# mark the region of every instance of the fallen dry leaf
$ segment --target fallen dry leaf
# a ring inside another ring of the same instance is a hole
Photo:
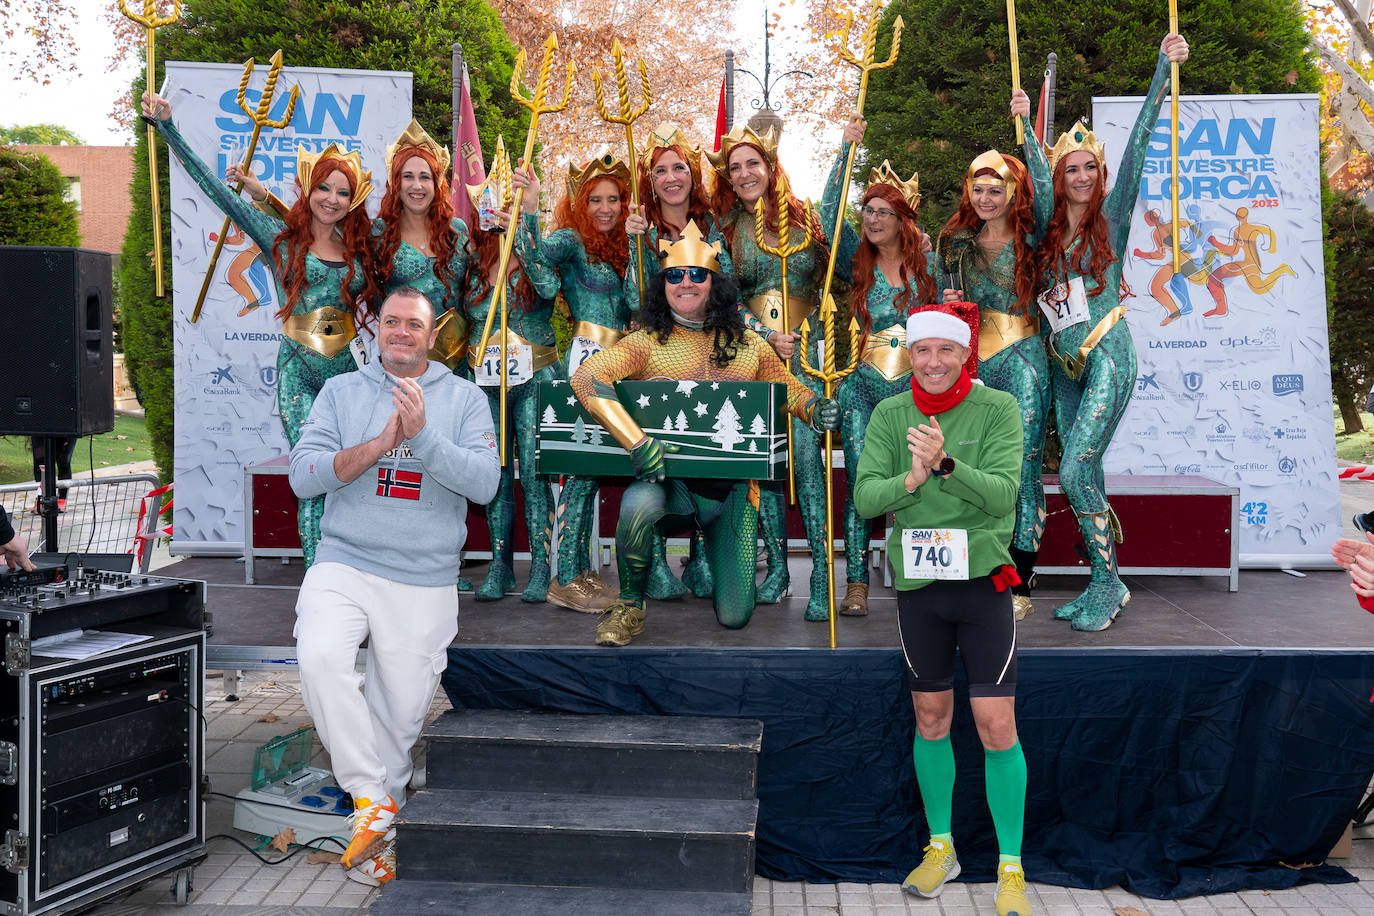
[[[279,720],[276,714],[269,712],[258,718],[256,721],[266,723],[273,723]]]
[[[295,830],[291,828],[286,828],[274,837],[270,843],[270,847],[284,853],[289,852],[289,847],[296,842]]]
[[[307,864],[315,865],[326,864],[338,865],[340,857],[337,853],[319,850],[314,850],[307,854],[306,859]]]
[[[1115,916],[1150,916],[1147,912],[1131,906],[1123,906],[1114,908],[1113,912]]]

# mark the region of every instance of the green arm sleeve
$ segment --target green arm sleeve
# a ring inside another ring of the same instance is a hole
[[[1015,400],[999,399],[998,408],[991,415],[983,440],[986,445],[981,451],[979,467],[973,467],[965,462],[957,462],[954,472],[941,480],[939,485],[948,493],[980,509],[990,516],[1002,517],[1014,512],[1022,462],[1022,422]]]
[[[880,407],[874,413],[866,432],[864,448],[857,469],[854,488],[854,504],[859,515],[865,518],[873,518],[915,505],[920,501],[920,487],[914,496],[905,490],[905,477],[911,469],[910,454],[906,447],[905,428]]]
[[[1054,206],[1053,177],[1043,146],[1035,138],[1032,131],[1027,130],[1024,147],[1027,166],[1033,192],[1033,213],[1036,233],[1039,238],[1043,236],[1053,212]]]
[[[823,229],[828,233],[833,232],[839,213],[839,205],[843,179],[843,169],[848,148],[842,144],[825,186],[820,207],[820,218]],[[852,276],[852,262],[860,241],[859,236],[846,220],[841,226],[838,240],[831,240],[837,248],[836,261],[836,274],[847,278]]]
[[[156,122],[156,128],[196,184],[218,208],[249,235],[263,253],[271,255],[275,238],[285,226],[284,222],[255,209],[231,190],[229,186],[210,172],[209,168],[190,147],[171,121]]]
[[[1103,212],[1115,232],[1111,243],[1119,258],[1122,254],[1129,235],[1131,214],[1136,204],[1142,179],[1146,152],[1160,113],[1168,83],[1170,64],[1166,56],[1161,52],[1157,58],[1156,68],[1148,91],[1121,158],[1116,182],[1103,205]]]

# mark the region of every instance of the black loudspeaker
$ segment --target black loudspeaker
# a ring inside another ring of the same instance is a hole
[[[0,359],[0,434],[80,437],[113,430],[112,309],[112,257],[109,253],[73,248],[0,245],[0,314],[5,315],[7,345]]]

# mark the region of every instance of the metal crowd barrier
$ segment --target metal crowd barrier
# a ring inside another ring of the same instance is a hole
[[[106,477],[83,477],[58,481],[58,490],[67,489],[65,510],[59,515],[57,545],[43,544],[43,519],[33,511],[41,489],[37,482],[0,485],[0,503],[5,509],[16,532],[22,535],[33,552],[131,554],[136,558],[140,573],[148,571],[154,541],[169,532],[160,522],[163,495],[170,488],[163,488],[154,474],[132,474]]]

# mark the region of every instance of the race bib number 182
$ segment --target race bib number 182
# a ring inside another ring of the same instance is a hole
[[[530,346],[511,344],[506,351],[507,387],[515,387],[530,381],[533,375],[532,364],[532,350]],[[498,343],[486,346],[481,363],[475,369],[475,381],[480,386],[499,386],[501,382],[501,349]]]
[[[903,529],[902,541],[903,575],[908,579],[967,580],[969,575],[967,530],[961,529]]]

